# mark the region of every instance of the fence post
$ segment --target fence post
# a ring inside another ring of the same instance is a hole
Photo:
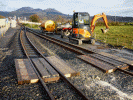
[[[118,37],[117,39],[117,47],[118,45]]]
[[[3,31],[2,33],[3,26],[1,26],[1,32],[3,38]]]
[[[96,33],[94,33],[94,37],[96,40]]]

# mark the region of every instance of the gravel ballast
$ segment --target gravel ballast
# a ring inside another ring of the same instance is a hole
[[[50,42],[39,38],[31,34],[31,39],[34,38],[38,38],[33,40],[35,41],[34,42],[39,45],[44,45],[42,47],[42,53],[44,50],[44,55],[47,56],[51,56],[55,55],[60,57],[62,59],[68,64],[75,69],[80,72],[80,76],[69,78],[72,83],[78,86],[78,88],[82,90],[86,95],[92,99],[97,100],[132,100],[133,98],[133,77],[122,72],[118,71],[108,74],[103,73],[102,71],[92,66],[77,58],[77,54],[76,54],[54,44]],[[0,79],[0,90],[1,98],[2,100],[7,99],[11,100],[14,99],[34,99],[38,100],[42,99],[44,100],[48,99],[47,96],[40,83],[19,85],[17,83],[17,78],[14,61],[14,58],[25,58],[23,51],[21,51],[21,47],[16,46],[18,42],[17,41],[19,34],[19,30],[16,35],[16,37],[8,50],[4,51],[2,50],[0,51],[4,58],[1,60],[0,73],[1,78]],[[79,100],[81,98],[75,98],[76,94],[73,92],[71,92],[71,88],[64,85],[66,84],[60,80],[58,86],[56,84],[52,83],[47,85],[52,93],[54,95],[56,99],[61,100],[67,100],[65,99],[71,100],[75,100],[75,99]],[[71,96],[70,97],[70,93],[75,96]],[[8,34],[12,34],[10,32],[10,30]],[[131,61],[132,59],[132,54],[131,57]],[[109,52],[111,51],[106,51]],[[60,87],[59,89],[57,88]],[[38,43],[39,40],[39,44]]]
[[[56,45],[45,40],[40,39],[40,42],[43,44],[55,54],[57,55],[67,63],[70,65],[78,71],[80,71],[81,75],[77,77],[74,77],[70,78],[70,80],[86,93],[89,96],[87,97],[91,97],[94,99],[116,99],[114,100],[123,99],[129,99],[129,100],[133,98],[133,80],[132,76],[128,75],[125,74],[125,73],[118,71],[115,72],[110,74],[106,74],[104,73],[100,70],[88,64],[87,64],[80,60],[76,58],[77,55]]]

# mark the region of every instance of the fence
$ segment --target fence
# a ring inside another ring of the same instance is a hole
[[[2,35],[3,36],[6,31],[7,31],[9,27],[13,27],[11,28],[16,27],[16,20],[14,20],[8,21],[7,17],[6,19],[0,19],[0,35]]]
[[[2,27],[6,26],[6,19],[0,19],[0,27]]]

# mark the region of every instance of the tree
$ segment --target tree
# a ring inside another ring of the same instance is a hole
[[[41,21],[39,16],[36,14],[30,16],[30,20],[33,22],[40,22]]]
[[[0,15],[0,19],[5,18],[4,16]]]
[[[65,17],[64,19],[61,15],[58,15],[54,16],[54,21],[64,23],[66,21]]]

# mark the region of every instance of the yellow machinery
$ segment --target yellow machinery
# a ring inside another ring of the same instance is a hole
[[[55,25],[54,21],[50,20],[49,20],[45,22],[44,21],[41,25],[41,28],[43,32],[54,32],[55,30]]]

